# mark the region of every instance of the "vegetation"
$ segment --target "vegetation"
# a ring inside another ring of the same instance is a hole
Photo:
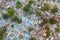
[[[14,16],[15,10],[12,8],[8,8],[7,11],[10,17],[13,16]]]
[[[19,38],[23,38],[23,37],[20,33]]]
[[[60,0],[57,1],[60,2]]]
[[[29,10],[29,14],[33,14],[34,13],[32,9],[30,12]]]
[[[46,30],[50,30],[49,26],[46,26],[45,28]]]
[[[49,30],[48,31],[47,29],[46,34],[47,39],[50,35],[51,31]]]
[[[0,34],[0,40],[3,40],[3,35]]]
[[[14,28],[14,24],[12,24],[11,27]]]
[[[18,19],[17,20],[18,23],[22,23],[22,19],[20,18]]]
[[[53,9],[52,8],[51,13],[55,13],[58,12],[58,7],[55,5]]]
[[[5,19],[9,18],[9,15],[7,14],[2,14],[3,19]]]
[[[34,28],[29,28],[29,31],[32,31],[33,29]]]
[[[5,33],[4,31],[3,36],[6,37],[8,33],[6,31]]]
[[[31,36],[30,40],[36,40],[36,38],[32,37]]]
[[[37,11],[36,12],[36,16],[41,16],[41,12]]]
[[[22,6],[21,2],[19,1],[17,1],[16,6],[17,9],[21,8]]]
[[[46,37],[48,38],[49,37],[51,33],[50,29],[48,25],[47,24],[45,28],[46,30]]]
[[[0,27],[0,40],[3,40],[3,35],[6,31],[6,26],[2,27]]]
[[[60,33],[60,26],[57,26],[55,29],[56,32]]]
[[[32,4],[33,2],[33,0],[29,0],[29,4]]]
[[[23,8],[24,11],[29,12],[31,5],[33,1],[31,0],[30,0],[28,4],[24,6],[26,7]]]
[[[17,21],[19,23],[23,22],[22,21],[22,19],[17,17],[16,15],[14,18],[13,16],[13,20],[14,22]]]
[[[54,18],[50,18],[50,23],[53,24],[57,23],[57,20]]]
[[[43,21],[44,24],[49,23],[50,19],[49,21],[49,18],[44,18]]]
[[[41,9],[41,11],[49,11],[51,8],[50,4],[46,3],[45,4]]]
[[[27,12],[29,12],[31,4],[28,4],[24,6],[23,10]]]

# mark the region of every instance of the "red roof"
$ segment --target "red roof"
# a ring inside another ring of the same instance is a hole
[[[55,13],[54,16],[54,18],[58,18],[59,17],[58,13]]]

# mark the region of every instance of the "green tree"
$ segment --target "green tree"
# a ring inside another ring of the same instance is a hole
[[[50,18],[50,23],[52,24],[54,24],[58,21],[54,18]]]
[[[51,32],[52,31],[48,30],[46,32],[46,37],[48,38],[50,36]]]
[[[46,3],[45,3],[43,7],[41,7],[41,11],[49,11],[51,8],[50,4]]]
[[[46,37],[48,38],[49,37],[51,33],[50,29],[48,25],[47,24],[45,28],[46,30]]]
[[[9,15],[7,14],[2,14],[3,19],[5,19],[9,18]]]
[[[31,37],[30,40],[36,40],[36,38],[35,37]]]
[[[14,16],[12,21],[15,21],[13,22],[17,21],[19,23],[23,22],[22,21],[22,19],[17,17],[18,16]]]
[[[36,12],[36,16],[41,16],[41,12],[37,11]]]
[[[60,0],[57,1],[60,2]]]
[[[31,4],[28,4],[24,6],[23,10],[27,12],[29,12]]]
[[[49,23],[50,19],[48,18],[44,18],[43,21],[44,24]]]
[[[17,22],[20,23],[22,23],[22,19],[20,18],[18,18]]]
[[[6,31],[6,26],[2,27],[0,27],[0,40],[3,40],[3,35]]]
[[[29,0],[29,4],[32,4],[34,1],[33,0]]]
[[[14,28],[14,24],[12,24],[11,27]]]
[[[13,16],[14,16],[15,11],[14,8],[8,8],[7,11],[10,17]]]
[[[55,13],[58,12],[58,7],[55,5],[53,9],[52,8],[51,13]]]
[[[19,37],[20,38],[22,39],[23,37],[24,36],[20,34]]]
[[[29,28],[29,31],[32,31],[33,29],[34,28]]]
[[[29,10],[29,14],[33,14],[34,13],[32,9],[30,12]]]
[[[59,26],[55,28],[55,31],[59,33],[60,33],[60,26]]]
[[[45,28],[46,30],[50,30],[49,26],[46,26]]]
[[[18,9],[22,7],[22,5],[20,1],[17,1],[16,4],[16,8]]]
[[[24,6],[23,10],[27,12],[31,11],[30,10],[31,4],[34,2],[31,0],[29,0],[28,4]]]

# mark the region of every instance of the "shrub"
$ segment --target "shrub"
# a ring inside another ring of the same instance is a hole
[[[59,33],[60,33],[60,26],[59,26],[55,28],[55,31]]]
[[[47,39],[50,35],[51,31],[49,30],[48,31],[47,29],[46,34]]]
[[[22,19],[17,17],[16,15],[14,18],[13,16],[13,20],[14,22],[17,21],[19,23],[23,22],[22,21]]]
[[[20,1],[17,1],[16,6],[17,9],[22,7],[22,5]]]
[[[58,21],[54,18],[50,18],[50,23],[52,24],[54,24]]]
[[[36,16],[41,16],[41,12],[37,11],[36,12]]]
[[[22,19],[20,17],[17,21],[18,23],[22,23]]]
[[[11,27],[14,28],[14,24],[12,24]]]
[[[32,37],[31,36],[30,40],[36,40],[36,38]]]
[[[49,26],[46,26],[45,28],[46,30],[50,30]]]
[[[29,0],[29,3],[28,4],[24,6],[23,10],[27,12],[29,12],[31,5],[33,2],[32,0]]]
[[[55,13],[58,12],[58,7],[55,5],[53,9],[52,8],[51,13]]]
[[[29,0],[29,4],[32,4],[33,2],[33,0]]]
[[[0,40],[3,40],[3,33],[7,32],[6,31],[6,26],[2,27],[0,27]]]
[[[51,8],[50,4],[46,3],[45,3],[44,7],[41,8],[41,11],[49,11]]]
[[[32,9],[30,12],[29,10],[29,14],[33,14],[34,13]]]
[[[2,14],[3,19],[5,19],[9,18],[9,15],[7,14]]]
[[[29,31],[32,31],[33,29],[34,28],[29,28]]]
[[[12,8],[8,8],[7,11],[10,17],[13,16],[14,16],[14,14],[15,10]]]
[[[50,19],[49,21],[49,18],[44,18],[43,21],[44,24],[49,23]]]
[[[23,37],[20,33],[19,38],[23,38]]]
[[[18,18],[19,17],[15,16],[12,18],[14,20],[11,20],[15,22]]]
[[[27,12],[31,9],[30,8],[31,4],[28,4],[24,6],[23,10]]]

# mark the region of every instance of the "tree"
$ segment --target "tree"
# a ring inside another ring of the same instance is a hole
[[[0,27],[0,40],[3,40],[3,35],[6,31],[6,26],[2,27]]]
[[[58,12],[58,7],[55,5],[53,9],[52,8],[51,13],[55,13]]]
[[[24,6],[23,10],[27,12],[31,9],[30,8],[31,4],[28,4]]]
[[[55,29],[56,32],[60,33],[60,26],[57,26]]]
[[[29,28],[29,31],[32,31],[33,29],[34,28]]]
[[[50,35],[51,31],[49,30],[48,31],[47,29],[46,34],[47,39]]]
[[[18,18],[17,22],[20,23],[22,23],[22,19],[20,18]]]
[[[30,40],[36,40],[36,38],[32,37],[31,36]]]
[[[48,25],[47,24],[45,28],[46,30],[46,37],[48,38],[49,37],[51,33],[50,29]]]
[[[14,20],[14,22],[19,18],[16,16],[15,15],[12,19],[13,22]]]
[[[12,24],[11,27],[14,28],[14,24]]]
[[[46,30],[50,30],[49,26],[46,26],[45,28]]]
[[[15,11],[14,8],[8,8],[7,11],[10,17],[13,16],[14,16]]]
[[[60,2],[60,0],[57,1]]]
[[[34,13],[32,9],[30,12],[29,10],[29,14],[33,14]]]
[[[29,0],[29,4],[32,4],[33,2],[33,0]]]
[[[41,16],[41,12],[37,11],[36,12],[36,16]]]
[[[5,19],[9,18],[9,15],[7,14],[2,14],[3,19]]]
[[[16,8],[18,9],[22,7],[22,5],[20,1],[17,1],[16,4]]]
[[[20,33],[19,38],[23,38],[23,34],[22,36]]]
[[[44,18],[43,21],[44,24],[49,23],[50,19],[48,18]]]
[[[49,11],[51,8],[50,4],[46,3],[45,3],[43,7],[41,7],[41,11]]]
[[[31,11],[30,10],[31,4],[34,2],[31,0],[29,0],[28,4],[24,6],[23,10],[27,12]]]
[[[50,23],[52,24],[54,24],[58,21],[54,18],[50,18]]]
[[[14,20],[11,20],[15,22],[16,21],[19,23],[23,22],[22,21],[22,19],[17,17],[18,16],[14,16],[12,19]]]

